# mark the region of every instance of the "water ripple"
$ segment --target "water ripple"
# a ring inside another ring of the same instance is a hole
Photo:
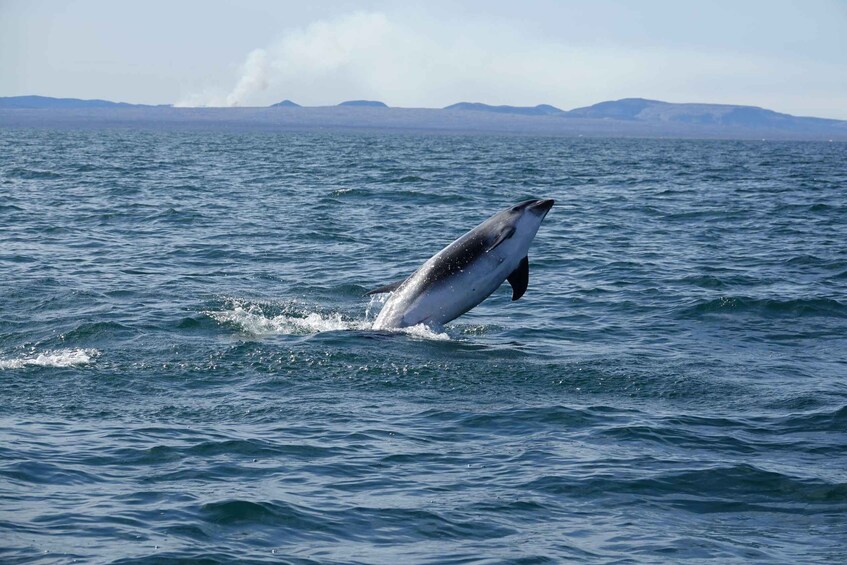
[[[845,144],[321,133],[237,132],[215,127],[208,131],[0,129],[0,380],[0,562],[193,563],[513,563],[843,562],[847,559],[847,388]],[[363,296],[367,290],[406,276],[439,249],[501,208],[534,196],[557,199],[530,250],[530,289],[515,303],[506,287],[441,331],[374,332],[370,327],[383,302]]]

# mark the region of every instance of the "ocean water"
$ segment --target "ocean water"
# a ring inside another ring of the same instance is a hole
[[[847,549],[847,144],[266,132],[0,129],[0,561],[7,563],[399,563],[748,563],[843,563]],[[500,209],[532,196],[557,199],[530,251],[530,290],[512,304],[508,285],[444,329],[388,333],[369,329],[382,303],[363,292],[405,276],[445,245]]]

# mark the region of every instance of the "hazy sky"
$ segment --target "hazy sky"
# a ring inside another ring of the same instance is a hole
[[[794,114],[847,119],[847,0],[579,1],[555,0],[491,1],[408,1],[148,0],[141,2],[106,0],[0,0],[0,96],[37,94],[61,97],[100,98],[137,103],[195,105],[266,105],[287,98],[304,105],[331,105],[347,99],[379,99],[393,106],[439,107],[460,101],[521,105],[548,103],[566,109],[623,97],[644,97],[670,101],[752,104]]]

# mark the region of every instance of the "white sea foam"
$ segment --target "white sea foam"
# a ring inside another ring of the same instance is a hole
[[[271,306],[245,302],[240,300],[228,299],[222,309],[203,312],[219,323],[232,325],[245,333],[256,336],[287,335],[306,335],[334,331],[367,331],[373,329],[372,312],[377,312],[386,299],[386,294],[372,297],[366,308],[364,319],[352,319],[339,313],[322,313],[301,305],[288,304],[283,309],[283,313],[271,314],[267,311],[276,309]],[[419,325],[395,331],[422,339],[443,341],[451,339],[447,333],[437,331],[424,325]]]
[[[331,331],[358,330],[371,329],[371,322],[346,319],[339,313],[324,314],[317,312],[286,312],[276,315],[268,315],[260,305],[243,303],[239,301],[229,301],[228,308],[217,311],[208,311],[204,313],[219,322],[234,325],[246,333],[258,336],[285,334],[311,334]]]
[[[0,358],[0,369],[16,369],[30,366],[53,367],[65,367],[81,365],[85,365],[93,362],[94,358],[100,355],[99,351],[95,349],[81,349],[69,349],[49,350],[42,352],[31,352],[23,356],[10,358]]]
[[[401,328],[399,331],[418,338],[437,341],[450,341],[451,339],[449,335],[445,332],[440,332],[430,327],[423,324],[419,324],[411,327]]]

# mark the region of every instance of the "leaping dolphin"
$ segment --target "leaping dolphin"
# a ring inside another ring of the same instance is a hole
[[[497,289],[507,279],[513,290],[512,301],[518,300],[527,290],[529,272],[528,249],[542,222],[554,203],[552,199],[524,201],[496,214],[449,245],[428,260],[408,278],[368,292],[368,295],[387,292],[393,292],[376,319],[373,327],[377,330],[402,328],[422,324],[438,327],[460,316],[478,305]]]

